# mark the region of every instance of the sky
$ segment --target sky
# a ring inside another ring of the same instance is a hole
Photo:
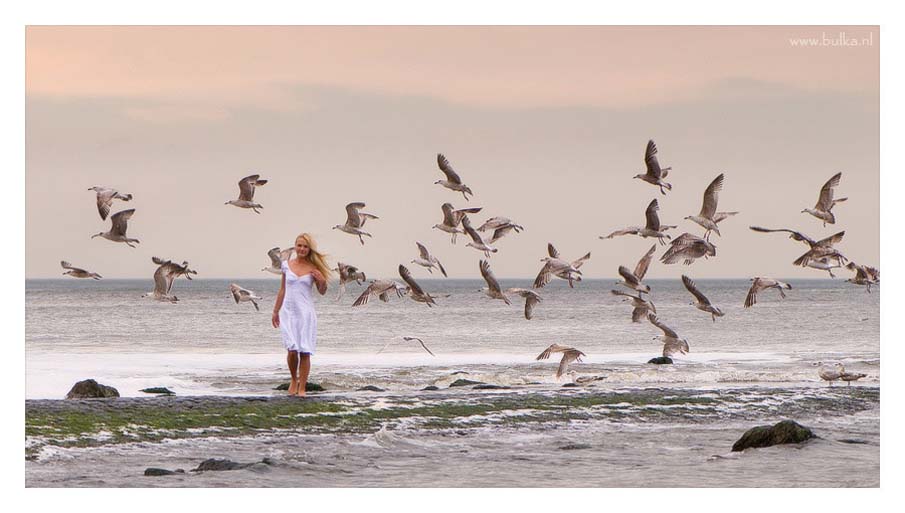
[[[311,232],[330,259],[356,265],[372,277],[398,277],[396,269],[403,262],[420,278],[428,275],[409,262],[417,256],[416,240],[426,244],[453,277],[478,278],[481,253],[431,227],[441,221],[441,203],[484,208],[472,217],[476,225],[493,216],[506,216],[526,228],[499,241],[490,263],[498,278],[534,278],[550,242],[569,260],[592,252],[583,269],[587,278],[614,277],[620,264],[631,268],[655,241],[628,236],[601,241],[598,237],[619,228],[643,224],[646,204],[659,197],[661,221],[700,236],[703,230],[683,217],[699,213],[704,188],[720,173],[726,173],[718,209],[742,212],[720,224],[722,237],[713,236],[718,256],[689,266],[653,264],[647,274],[652,278],[714,278],[764,276],[822,279],[827,273],[790,264],[806,247],[781,235],[749,231],[749,225],[797,229],[817,239],[845,229],[839,249],[855,262],[879,266],[879,29],[873,27],[94,27],[31,26],[26,30],[26,278],[61,277],[60,259],[112,278],[152,278],[152,256],[190,262],[201,278],[263,278],[269,247],[291,245],[298,232]],[[135,197],[130,203],[115,202],[112,211],[135,207],[128,234],[142,241],[136,249],[91,236],[110,227],[98,216],[91,186],[110,186]],[[813,207],[822,184],[839,170],[844,174],[836,196],[851,198],[835,207],[837,225],[827,226],[800,210]],[[669,195],[632,177],[642,171],[646,140],[656,140],[661,166],[672,166]],[[361,200],[379,219],[367,222],[367,242],[330,228],[345,221],[345,204]],[[223,204],[238,196],[237,180],[254,172],[269,180],[254,196],[264,207],[261,214]],[[475,196],[469,200],[437,184],[436,153],[444,153]]]

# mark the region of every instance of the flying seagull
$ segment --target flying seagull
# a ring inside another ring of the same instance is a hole
[[[533,290],[521,288],[510,288],[505,291],[506,294],[517,294],[526,300],[525,303],[524,314],[526,319],[529,320],[533,318],[533,312],[535,307],[542,299],[540,295]]]
[[[834,199],[834,188],[839,185],[842,174],[841,172],[833,176],[825,183],[821,189],[818,201],[813,209],[804,208],[801,213],[808,213],[822,221],[824,228],[828,222],[830,224],[835,224],[835,216],[831,211],[835,204],[841,202],[845,201],[849,198],[844,198]]]
[[[688,216],[684,219],[690,220],[705,228],[704,240],[709,240],[711,230],[721,237],[717,224],[721,221],[739,212],[717,212],[718,194],[722,190],[724,178],[724,174],[720,173],[710,184],[704,192],[702,207],[700,213],[696,216]]]
[[[535,360],[544,360],[550,358],[552,353],[561,352],[563,355],[556,373],[556,378],[559,378],[567,372],[569,365],[573,362],[581,362],[581,358],[586,356],[584,353],[574,348],[561,345],[554,343],[544,350]]]
[[[556,248],[550,243],[548,243],[548,256],[540,260],[545,263],[536,278],[533,285],[534,288],[541,288],[548,284],[554,276],[568,281],[570,286],[574,288],[573,281],[581,281],[581,276],[582,272],[579,269],[591,256],[590,252],[576,260],[571,262],[566,261],[560,258],[560,254]]]
[[[267,254],[271,261],[271,266],[262,268],[262,270],[273,274],[280,275],[282,274],[282,262],[289,259],[295,247],[291,247],[282,250],[278,247],[275,247],[270,249]]]
[[[443,214],[443,221],[439,224],[437,224],[432,227],[451,234],[451,243],[455,245],[457,233],[466,233],[459,226],[466,214],[473,213],[477,213],[481,211],[483,207],[475,207],[455,210],[451,203],[444,203],[441,207]]]
[[[867,292],[870,292],[871,286],[879,284],[879,270],[872,267],[859,265],[851,261],[846,267],[848,269],[856,273],[854,278],[845,279],[845,281],[858,285],[865,285],[867,288]]]
[[[789,238],[802,242],[808,245],[810,249],[794,261],[793,264],[804,267],[810,267],[810,261],[826,258],[835,259],[840,265],[847,261],[847,258],[833,246],[842,240],[845,233],[844,230],[820,240],[816,241],[803,233],[788,229],[770,229],[757,226],[749,226],[751,230],[764,233],[781,232],[786,232],[790,234]]]
[[[646,319],[649,313],[656,313],[655,305],[651,301],[643,299],[640,293],[636,295],[620,290],[611,290],[611,294],[619,296],[623,296],[631,301],[633,306],[632,317],[632,322],[637,323],[641,322],[642,319]]]
[[[237,200],[231,200],[223,204],[232,205],[242,208],[249,208],[260,215],[258,209],[263,207],[259,204],[254,202],[253,199],[256,187],[262,186],[269,182],[266,180],[261,180],[259,174],[254,174],[243,178],[238,182],[239,190],[239,195]]]
[[[169,260],[165,260],[155,256],[151,261],[158,266],[154,274],[155,287],[153,292],[148,293],[143,296],[148,297],[153,297],[155,300],[175,303],[179,299],[174,295],[170,295],[170,291],[172,287],[174,280],[180,276],[184,276],[191,281],[191,274],[196,274],[198,273],[188,267],[189,263],[185,260],[180,265]]]
[[[495,253],[499,250],[493,247],[488,243],[484,241],[480,234],[473,228],[467,215],[462,218],[462,225],[465,232],[467,234],[471,237],[472,241],[465,245],[484,252],[485,257],[489,258],[491,253]]]
[[[360,209],[366,206],[364,202],[354,202],[346,205],[347,219],[344,225],[337,225],[332,228],[337,229],[343,232],[358,236],[362,245],[364,245],[364,241],[362,235],[372,237],[370,233],[365,232],[361,229],[368,219],[379,219],[377,216],[363,212]]]
[[[658,214],[659,208],[658,199],[653,199],[645,210],[646,224],[644,228],[633,226],[615,231],[606,236],[600,236],[599,239],[610,239],[616,236],[627,235],[638,235],[643,238],[654,237],[658,239],[661,244],[666,244],[665,239],[671,238],[665,232],[678,226],[672,225],[661,225]]]
[[[681,261],[685,265],[690,265],[697,259],[703,257],[716,256],[716,246],[704,239],[685,232],[670,243],[670,246],[661,257],[660,261],[666,264],[673,264]]]
[[[252,303],[256,311],[260,311],[258,303],[254,300],[261,300],[262,298],[254,295],[254,293],[234,283],[230,283],[230,291],[237,305],[238,303],[248,301]]]
[[[407,336],[400,337],[405,341],[416,341],[420,344],[423,349],[433,356],[436,356],[428,348],[423,341],[423,340],[417,337]],[[391,344],[396,341],[394,339],[389,342],[382,348],[377,352],[380,353],[383,351]]]
[[[771,278],[761,277],[756,277],[751,279],[752,283],[745,300],[744,307],[749,308],[755,304],[756,304],[756,297],[757,293],[771,288],[776,288],[779,292],[782,299],[786,297],[782,289],[792,289],[792,285]]]
[[[659,186],[661,194],[666,194],[664,188],[671,191],[672,187],[671,184],[664,182],[662,178],[666,178],[671,167],[661,168],[659,164],[657,156],[658,150],[656,145],[653,140],[649,140],[646,147],[644,159],[646,169],[645,173],[636,175],[632,178],[640,179],[648,183]]]
[[[689,345],[685,339],[679,339],[676,332],[664,324],[660,322],[655,314],[651,313],[648,316],[649,321],[658,328],[663,331],[664,335],[656,338],[664,342],[662,356],[669,357],[676,353],[685,354],[689,353]]]
[[[415,242],[419,250],[419,257],[411,262],[426,268],[432,274],[432,267],[436,267],[440,270],[444,277],[447,277],[447,273],[438,259],[430,254],[427,248],[421,242]]]
[[[808,267],[827,271],[831,278],[836,278],[831,269],[843,267],[841,263],[837,260],[835,261],[830,257],[822,257],[815,260],[809,260],[807,266]]]
[[[473,195],[471,189],[462,183],[461,179],[453,169],[446,157],[442,154],[437,154],[437,162],[440,169],[446,176],[446,180],[439,180],[434,183],[439,184],[451,190],[458,192],[462,192],[466,200],[469,200],[468,195]]]
[[[720,309],[712,305],[706,296],[698,290],[691,278],[685,275],[682,275],[682,280],[686,289],[695,297],[696,301],[691,304],[700,310],[711,314],[713,322],[715,322],[716,317],[721,317],[725,314]]]
[[[76,278],[92,278],[98,280],[102,278],[102,276],[98,274],[93,272],[89,272],[83,269],[74,267],[67,261],[60,261],[61,267],[68,270],[61,274],[65,275],[69,275]]]
[[[487,230],[493,230],[493,233],[489,243],[492,243],[506,235],[513,230],[518,233],[525,229],[520,225],[513,223],[509,218],[503,217],[494,217],[489,219],[476,230],[483,232]]]
[[[127,223],[134,213],[136,209],[130,209],[117,212],[110,217],[111,221],[111,229],[106,232],[101,232],[91,236],[94,238],[99,236],[114,242],[123,242],[130,247],[136,247],[131,243],[141,243],[138,239],[130,238],[126,236],[127,227]]]
[[[484,293],[492,299],[501,299],[508,305],[512,304],[508,298],[502,291],[500,286],[497,280],[491,271],[489,263],[487,260],[479,260],[479,266],[481,274],[487,284],[487,289]]]
[[[410,298],[418,302],[422,302],[426,304],[430,307],[436,304],[433,297],[429,294],[423,291],[423,290],[414,279],[409,270],[404,265],[400,264],[398,268],[398,271],[401,277],[408,286]]]
[[[623,281],[617,283],[633,290],[640,292],[650,293],[650,287],[641,283],[646,273],[656,248],[656,244],[654,244],[639,261],[636,266],[634,271],[629,270],[626,266],[619,266],[618,270],[619,274],[623,277]]]
[[[361,295],[356,300],[352,306],[359,306],[367,304],[371,295],[377,296],[382,302],[389,302],[389,292],[392,291],[396,293],[397,297],[403,297],[407,291],[406,287],[393,280],[387,280],[380,279],[376,280],[372,280],[369,285]]]
[[[345,284],[353,280],[360,285],[364,281],[367,279],[365,273],[359,270],[357,267],[339,262],[337,262],[337,268],[335,269],[338,273],[339,277],[339,292],[337,297],[337,301],[341,299],[345,291]]]
[[[106,220],[114,199],[118,199],[124,201],[129,201],[133,198],[132,194],[121,194],[115,189],[97,186],[88,189],[96,192],[96,199],[98,211],[102,220]]]

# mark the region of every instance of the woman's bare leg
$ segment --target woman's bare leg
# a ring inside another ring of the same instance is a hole
[[[310,354],[306,353],[299,353],[299,373],[297,393],[298,396],[305,396],[307,382],[310,371]]]
[[[288,391],[288,395],[295,395],[298,390],[298,371],[299,363],[298,352],[290,350],[287,353],[287,364],[289,368],[291,376],[291,382]]]

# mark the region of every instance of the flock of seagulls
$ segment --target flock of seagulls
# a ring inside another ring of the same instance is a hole
[[[465,234],[471,240],[464,245],[482,253],[484,258],[479,260],[479,271],[486,284],[482,291],[486,297],[512,305],[511,295],[525,299],[524,317],[530,320],[542,298],[539,291],[554,278],[565,279],[573,289],[582,279],[581,266],[591,258],[590,252],[575,260],[564,260],[551,242],[532,288],[502,288],[491,270],[490,257],[500,250],[492,245],[511,233],[522,233],[524,227],[503,216],[490,217],[476,229],[468,216],[482,212],[482,207],[455,208],[450,202],[441,204],[442,221],[432,227],[451,235],[450,243],[456,246],[458,234]],[[691,265],[698,259],[716,257],[716,246],[710,241],[712,233],[722,238],[719,223],[740,213],[736,211],[718,211],[718,200],[725,181],[725,174],[720,172],[705,189],[700,213],[684,217],[704,229],[701,236],[686,232],[674,238],[667,232],[679,226],[660,223],[658,198],[653,199],[645,210],[645,225],[619,229],[598,238],[606,240],[625,235],[653,238],[662,246],[668,246],[658,260],[662,263]],[[638,323],[646,320],[662,332],[663,357],[689,353],[689,343],[658,318],[650,286],[642,282],[658,248],[654,243],[632,270],[622,264],[617,268],[622,280],[617,284],[629,290],[611,290],[612,294],[632,303],[631,322]],[[791,239],[805,243],[809,249],[792,264],[826,271],[834,278],[832,270],[845,267],[856,274],[846,282],[866,286],[868,291],[879,283],[879,270],[849,261],[835,246],[844,238],[844,230],[817,241],[799,231],[784,228],[772,229],[751,225],[750,230],[763,233],[786,232]],[[438,296],[425,292],[405,265],[399,263],[398,270],[402,283],[393,279],[372,279],[353,303],[353,307],[365,306],[373,295],[386,303],[393,294],[434,307]],[[185,260],[180,264],[153,256],[152,261],[158,266],[154,274],[154,290],[144,295],[160,301],[174,303],[179,300],[171,292],[175,279],[181,276],[190,279],[195,272]],[[660,167],[656,143],[649,139],[644,154],[645,172],[633,177],[658,187],[664,197],[674,186],[664,181],[672,167]],[[835,198],[835,189],[841,182],[841,172],[823,184],[815,207],[802,210],[827,224],[836,224],[833,206],[849,198]],[[368,220],[378,220],[378,216],[364,211],[365,202],[353,202],[346,205],[346,222],[332,228],[357,237],[364,246],[366,237],[374,237],[363,229]],[[255,189],[269,183],[257,173],[240,179],[238,199],[224,203],[259,213],[263,206],[254,201]],[[127,224],[136,209],[128,209],[112,214],[110,230],[92,235],[133,247],[140,241],[127,236]],[[434,183],[461,194],[468,202],[474,195],[443,154],[437,154],[437,165],[445,178]],[[754,277],[744,303],[745,309],[756,305],[758,293],[774,287],[783,299],[792,285],[767,277]],[[695,300],[690,305],[711,315],[713,323],[725,313],[712,303],[688,275],[682,274],[682,283]],[[102,220],[106,220],[114,200],[131,201],[134,196],[106,187],[95,186],[88,190],[95,191],[98,211]],[[365,273],[353,265],[339,261],[336,270],[339,275],[339,301],[343,296],[346,284],[354,281],[360,285],[367,281]],[[447,273],[441,262],[422,242],[416,241],[418,256],[410,261],[432,273],[435,269],[446,278]],[[565,373],[569,364],[586,355],[574,348],[553,344],[536,359],[548,359],[553,352],[564,353],[556,377]],[[266,252],[271,264],[263,272],[281,275],[281,263],[291,257],[293,249],[275,247]],[[249,302],[258,310],[261,297],[235,283],[230,283],[230,291],[236,303]],[[101,279],[100,275],[61,261],[65,274],[79,278]],[[406,341],[417,340],[428,353],[433,354],[420,338],[404,337]]]

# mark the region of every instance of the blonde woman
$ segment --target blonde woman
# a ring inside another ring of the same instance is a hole
[[[291,376],[289,395],[304,396],[308,377],[310,372],[310,359],[316,348],[317,319],[312,296],[312,285],[316,287],[321,296],[327,292],[327,280],[331,273],[323,255],[317,251],[316,243],[309,233],[302,233],[296,239],[294,248],[295,257],[282,262],[282,279],[272,316],[272,326],[280,329],[283,344],[287,351],[287,362]]]

